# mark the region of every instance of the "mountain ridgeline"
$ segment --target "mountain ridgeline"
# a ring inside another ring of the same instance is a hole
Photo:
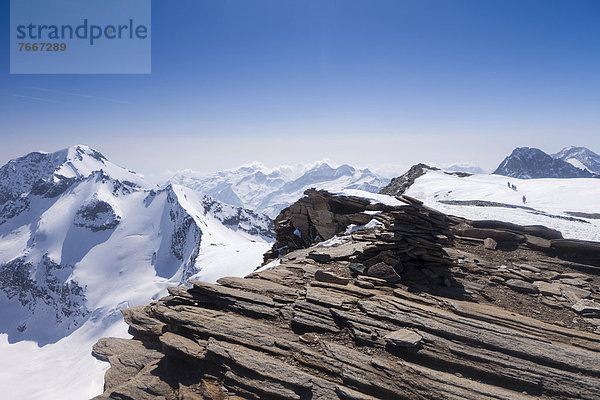
[[[260,263],[261,256],[273,236],[272,222],[267,216],[222,203],[212,198],[174,184],[160,188],[147,184],[142,176],[113,164],[97,151],[85,146],[74,146],[54,153],[32,153],[9,162],[0,169],[0,309],[0,333],[7,333],[11,342],[27,339],[42,345],[55,342],[84,324],[91,317],[114,322],[113,313],[125,304],[146,303],[169,283],[183,283],[203,269],[203,263],[199,256],[209,251],[232,251],[230,245],[258,246],[257,257],[247,260],[249,270]]]
[[[510,155],[503,160],[493,174],[522,179],[545,178],[585,178],[600,177],[600,156],[585,148],[579,147],[568,147],[553,155],[550,155],[537,148],[519,147],[514,150]]]
[[[274,219],[280,211],[302,197],[305,190],[312,188],[325,189],[332,191],[351,190],[360,190],[375,193],[388,183],[388,180],[367,169],[357,169],[348,165],[333,167],[323,162],[308,168],[301,167],[283,166],[270,169],[259,163],[249,165],[208,175],[194,173],[190,171],[182,171],[171,178],[170,182],[188,187],[198,192],[207,194],[220,201],[240,207],[248,208],[267,215]]]
[[[581,169],[586,169],[592,173],[600,176],[600,155],[599,155],[584,147],[577,147],[571,146],[565,148],[559,152],[552,155],[554,158],[563,160]]]

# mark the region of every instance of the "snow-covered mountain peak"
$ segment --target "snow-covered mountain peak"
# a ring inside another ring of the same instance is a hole
[[[537,148],[523,147],[516,147],[511,154],[511,157],[525,161],[534,159],[538,157],[542,157],[546,154],[541,150]]]
[[[67,177],[86,177],[96,171],[102,171],[113,179],[143,187],[149,186],[145,181],[143,175],[137,173],[133,171],[119,166],[111,162],[100,152],[86,145],[74,145],[62,151],[67,153],[65,162],[55,171],[55,175],[59,175]]]
[[[536,148],[520,147],[513,150],[511,154],[505,158],[493,174],[525,179],[540,178],[588,178],[593,176],[589,171],[581,169],[561,159],[555,158]]]
[[[266,216],[223,203],[182,186],[170,184],[162,188],[151,188],[135,173],[112,163],[99,152],[86,146],[75,146],[52,153],[32,153],[11,161],[0,169],[0,191],[4,196],[0,208],[0,334],[7,333],[9,342],[32,340],[41,345],[53,343],[75,331],[92,318],[94,323],[108,324],[115,322],[114,314],[121,306],[146,303],[154,296],[162,293],[167,285],[184,283],[193,275],[202,273],[205,279],[216,279],[229,273],[246,274],[258,266],[272,239],[272,221]]]
[[[600,155],[599,155],[585,147],[568,146],[557,153],[552,155],[552,157],[565,161],[578,168],[586,170],[596,175],[600,175]]]
[[[21,157],[11,160],[0,169],[0,205],[10,200],[14,200],[28,193],[33,189],[42,185],[54,185],[88,177],[96,171],[102,171],[107,175],[126,184],[142,187],[148,187],[142,176],[134,172],[116,165],[107,160],[101,153],[85,145],[77,145],[51,153],[43,152],[33,152]]]

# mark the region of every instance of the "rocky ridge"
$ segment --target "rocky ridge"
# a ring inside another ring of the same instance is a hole
[[[393,196],[401,195],[416,182],[415,180],[424,175],[429,171],[440,171],[439,168],[430,166],[422,163],[420,163],[411,167],[407,172],[400,176],[392,179],[390,183],[379,191],[378,193]],[[471,173],[457,171],[451,172],[444,171],[445,174],[458,176],[459,177],[464,177],[471,176]]]
[[[326,192],[308,191],[307,196],[284,211],[275,223],[278,250],[266,257],[280,256],[246,278],[222,278],[215,284],[192,281],[192,287],[173,287],[168,296],[146,306],[122,310],[134,339],[101,339],[94,347],[95,356],[112,364],[106,375],[105,392],[96,399],[490,399],[569,398],[594,399],[600,397],[600,248],[598,243],[563,239],[559,232],[539,226],[520,226],[497,221],[471,221],[445,215],[425,207],[418,201],[402,195],[403,206],[377,204],[357,198],[330,195]],[[366,226],[361,229],[346,229],[346,223]]]

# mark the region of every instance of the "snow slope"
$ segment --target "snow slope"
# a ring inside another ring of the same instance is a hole
[[[426,205],[447,213],[471,219],[493,219],[528,225],[541,224],[561,231],[566,238],[600,241],[600,219],[573,217],[566,212],[580,212],[592,214],[600,213],[600,180],[592,178],[548,179],[518,179],[495,175],[475,175],[463,178],[446,174],[441,171],[427,171],[425,175],[416,179],[415,183],[407,190],[406,194],[422,200]],[[521,208],[487,207],[469,205],[445,204],[446,201],[472,201],[479,200],[521,207],[529,207],[533,210]],[[508,181],[517,187],[516,191],[509,188],[507,184]],[[522,195],[526,196],[527,203],[523,204]]]
[[[181,171],[171,178],[170,182],[180,184],[211,196],[222,202],[249,209],[266,214],[273,218],[277,216],[281,210],[301,198],[305,190],[311,188],[324,189],[334,192],[338,192],[345,189],[355,189],[370,192],[376,192],[387,183],[386,179],[366,169],[357,169],[348,165],[333,167],[323,161],[311,166],[282,166],[275,168],[268,168],[259,163],[248,165],[214,174],[204,175],[188,171]]]
[[[74,146],[55,153],[33,153],[10,162],[0,169],[0,192],[4,194],[0,202],[0,393],[10,399],[86,399],[102,392],[103,371],[108,367],[91,356],[91,347],[101,336],[126,336],[125,325],[119,312],[121,308],[145,304],[164,295],[167,287],[179,284],[191,278],[213,281],[224,275],[246,275],[262,263],[262,254],[271,247],[271,220],[265,216],[225,204],[176,184],[159,189],[146,184],[141,176],[110,163],[99,152],[84,146]]]

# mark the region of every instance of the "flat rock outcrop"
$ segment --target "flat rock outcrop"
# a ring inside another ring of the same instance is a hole
[[[321,239],[298,244],[246,278],[221,278],[216,285],[192,280],[191,287],[170,287],[169,295],[147,306],[122,310],[134,339],[103,338],[94,347],[95,356],[112,364],[106,375],[105,392],[96,399],[299,399],[371,400],[376,399],[599,399],[600,395],[600,280],[594,265],[558,258],[552,243],[556,234],[543,229],[475,223],[438,213],[407,197],[405,206],[391,207],[314,191],[279,219],[278,246],[297,237],[296,229],[319,235]],[[345,233],[347,224],[359,222],[361,213],[379,222],[371,227]],[[499,243],[498,249],[485,248],[484,240],[493,236]],[[551,243],[547,249],[529,244],[545,240]]]

